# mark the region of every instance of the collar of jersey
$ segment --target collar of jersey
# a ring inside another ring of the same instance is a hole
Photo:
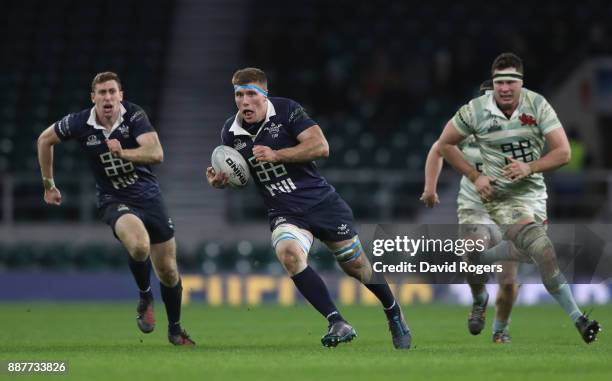
[[[87,120],[87,124],[92,126],[93,128],[97,129],[106,130],[105,127],[97,123],[95,110],[95,106],[91,108],[90,113],[89,119]],[[112,127],[110,131],[107,135],[110,136],[115,129],[123,122],[123,116],[127,111],[124,106],[120,102],[120,107],[121,113],[119,117]]]
[[[270,119],[271,117],[276,115],[275,109],[271,101],[267,98],[267,112],[266,117],[261,126],[255,135],[251,134],[242,127],[242,121],[243,119],[238,111],[236,115],[235,119],[230,128],[229,131],[234,133],[234,135],[246,135],[254,138],[258,135],[261,130]]]
[[[506,115],[500,110],[495,102],[493,93],[489,93],[489,98],[487,102],[486,108],[491,114],[502,117],[505,119],[507,119]],[[509,119],[512,119],[519,116],[519,110],[523,102],[523,99],[525,95],[525,88],[521,89],[521,94],[519,99],[519,103],[517,107]]]

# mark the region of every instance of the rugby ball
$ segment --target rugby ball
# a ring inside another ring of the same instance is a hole
[[[249,168],[247,163],[240,153],[232,147],[222,145],[215,148],[212,154],[211,159],[212,166],[215,171],[225,173],[229,179],[228,184],[234,188],[240,188],[245,187],[248,183],[250,176]]]

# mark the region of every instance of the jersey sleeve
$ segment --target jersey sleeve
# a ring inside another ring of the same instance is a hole
[[[545,98],[540,105],[538,109],[538,114],[537,118],[539,127],[543,135],[547,134],[553,130],[562,127],[561,123],[556,113],[552,107]]]
[[[296,137],[302,132],[307,129],[317,124],[316,122],[312,120],[303,107],[298,103],[294,101],[290,101],[288,113],[288,127],[291,134]]]
[[[461,107],[456,113],[451,120],[453,124],[457,130],[461,135],[466,136],[473,134],[475,131],[475,119],[473,107],[468,103]]]
[[[60,120],[54,123],[54,128],[55,132],[61,141],[66,141],[78,136],[80,127],[77,121],[78,117],[78,113],[72,113],[65,116]]]
[[[136,138],[141,135],[145,133],[151,132],[155,132],[154,128],[150,122],[148,117],[145,111],[141,107],[134,105],[134,112],[130,118],[132,125],[132,135]]]
[[[234,120],[234,117],[230,117],[230,118],[226,120],[221,130],[220,135],[221,144],[224,145],[228,146],[232,146],[232,139],[231,139],[229,130]]]

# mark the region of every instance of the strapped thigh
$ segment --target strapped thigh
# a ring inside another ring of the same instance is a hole
[[[306,256],[308,254],[313,242],[313,238],[307,234],[301,229],[294,225],[284,223],[279,225],[273,230],[271,238],[273,248],[276,249],[276,247],[281,241],[286,240],[292,240],[296,241]]]
[[[363,250],[358,236],[354,236],[347,244],[342,247],[337,249],[333,251],[334,256],[339,263],[343,263],[351,261],[357,258],[362,254]]]

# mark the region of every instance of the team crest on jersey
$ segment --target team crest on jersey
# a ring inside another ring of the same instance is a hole
[[[127,125],[123,124],[117,128],[120,133],[122,134],[123,138],[128,138],[129,136],[129,128]]]
[[[129,207],[124,204],[119,204],[117,208],[118,213],[119,212],[126,211],[130,210]]]
[[[340,235],[345,235],[349,234],[351,229],[349,228],[348,228],[347,224],[342,224],[337,227],[337,234]]]
[[[531,115],[526,115],[528,114],[523,113],[519,118],[520,121],[522,126],[526,126],[524,125],[531,126],[529,125],[537,126],[537,122],[535,118]]]
[[[234,142],[234,149],[239,151],[247,146],[247,143],[243,141],[240,139],[235,139]]]
[[[92,146],[99,145],[101,144],[101,140],[99,139],[97,135],[92,135],[88,136],[86,144],[88,146]]]
[[[273,122],[272,121],[270,125],[265,127],[264,130],[268,131],[272,138],[277,138],[279,135],[280,127],[282,127],[282,124],[276,124]]]

